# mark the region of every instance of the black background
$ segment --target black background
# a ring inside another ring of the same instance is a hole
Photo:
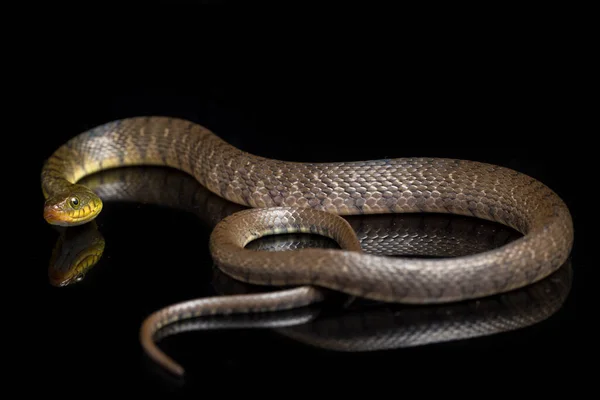
[[[437,380],[449,373],[467,381],[476,377],[504,381],[508,373],[521,380],[529,376],[562,376],[572,371],[590,342],[575,324],[575,301],[586,310],[593,257],[588,250],[594,236],[588,222],[591,205],[585,187],[596,146],[589,142],[594,133],[581,128],[581,117],[590,108],[579,100],[581,53],[556,38],[537,38],[506,42],[501,38],[464,45],[437,36],[428,40],[368,41],[357,33],[309,40],[299,38],[262,50],[261,39],[249,39],[242,29],[232,40],[223,28],[187,34],[175,40],[138,31],[133,41],[114,41],[119,50],[90,44],[63,48],[61,39],[39,37],[42,44],[23,66],[37,67],[37,72],[25,73],[27,85],[18,101],[17,127],[28,127],[12,131],[21,145],[19,183],[28,207],[19,206],[28,224],[17,268],[27,276],[14,282],[18,288],[10,303],[23,306],[16,329],[18,340],[7,346],[19,348],[15,368],[26,384],[39,385],[53,395],[78,390],[147,394],[180,391],[209,395],[208,387],[226,393],[241,391],[261,393],[272,383],[313,386],[318,382],[335,387],[352,382],[374,382],[378,374],[392,374],[406,385],[415,377]],[[156,375],[143,357],[137,341],[138,326],[148,313],[173,302],[208,293],[209,258],[206,246],[209,232],[194,220],[175,212],[135,206],[115,207],[105,214],[105,236],[113,242],[112,258],[92,280],[75,288],[57,289],[47,284],[47,262],[57,234],[42,221],[39,173],[43,160],[67,139],[98,124],[133,115],[168,115],[186,118],[206,126],[233,145],[257,155],[297,161],[331,161],[413,156],[438,156],[480,160],[510,167],[535,177],[553,188],[568,204],[575,220],[576,242],[573,252],[574,288],[564,309],[551,321],[524,331],[469,342],[401,352],[391,357],[383,355],[357,358],[317,355],[262,332],[205,333],[179,338],[173,349],[195,369],[197,381],[183,390]]]

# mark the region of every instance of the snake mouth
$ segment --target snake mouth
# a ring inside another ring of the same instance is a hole
[[[68,225],[65,216],[59,209],[57,206],[48,206],[44,208],[43,218],[49,223],[55,225],[66,226]]]
[[[89,215],[82,216],[78,217],[69,215],[69,214],[62,211],[59,206],[45,206],[43,214],[44,218],[49,224],[66,227],[82,225],[88,222],[94,218],[98,214],[99,210]]]

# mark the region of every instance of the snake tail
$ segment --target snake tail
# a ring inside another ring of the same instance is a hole
[[[319,302],[324,300],[324,293],[319,289],[307,286],[273,292],[259,293],[197,299],[182,302],[165,307],[153,313],[144,320],[140,330],[140,342],[146,354],[155,362],[176,376],[183,376],[185,372],[184,368],[161,350],[155,342],[155,335],[162,328],[175,323],[204,316],[227,315],[242,313],[273,312],[298,308]]]

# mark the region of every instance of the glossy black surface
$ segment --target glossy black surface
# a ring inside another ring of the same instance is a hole
[[[524,88],[507,78],[485,79],[481,87],[473,77],[467,88],[448,78],[427,76],[424,86],[413,84],[408,88],[373,89],[388,82],[355,84],[340,78],[335,85],[308,85],[299,78],[280,86],[273,80],[268,85],[243,74],[182,83],[168,82],[157,87],[144,83],[118,95],[89,79],[38,92],[32,107],[41,109],[42,116],[34,124],[39,134],[35,147],[23,155],[27,182],[29,231],[26,249],[16,267],[28,277],[4,286],[21,285],[11,303],[23,305],[18,325],[21,352],[16,368],[54,394],[72,391],[101,391],[146,394],[183,393],[208,396],[211,386],[226,394],[264,392],[274,382],[290,389],[302,381],[309,388],[321,383],[334,388],[342,382],[374,381],[378,376],[391,374],[409,385],[414,377],[428,378],[454,374],[468,381],[469,376],[512,374],[519,380],[531,372],[551,379],[576,363],[587,337],[578,331],[575,322],[575,299],[591,298],[583,288],[591,286],[589,269],[596,259],[583,254],[591,243],[587,212],[592,207],[584,198],[586,150],[573,139],[568,119],[561,113],[562,100],[542,80]],[[264,329],[213,331],[182,334],[165,340],[164,349],[191,371],[185,385],[162,375],[144,357],[138,342],[138,329],[145,316],[163,306],[186,299],[216,294],[207,243],[211,228],[198,219],[181,211],[140,204],[109,204],[97,222],[107,245],[102,261],[79,283],[65,287],[53,287],[48,280],[48,264],[59,233],[41,220],[42,193],[38,186],[41,163],[57,146],[83,130],[120,117],[159,114],[186,118],[205,125],[238,148],[263,156],[298,161],[328,161],[413,156],[436,156],[472,159],[500,164],[534,176],[556,190],[568,204],[575,218],[576,242],[572,258],[573,278],[571,291],[562,308],[548,319],[525,329],[483,338],[375,353],[351,354],[317,350]],[[64,96],[57,105],[54,96]],[[589,307],[580,299],[579,307]]]

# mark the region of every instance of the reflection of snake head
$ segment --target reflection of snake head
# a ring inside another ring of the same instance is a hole
[[[66,286],[81,281],[85,275],[100,259],[105,247],[105,242],[103,237],[98,230],[95,222],[78,227],[68,228],[64,230],[56,244],[51,258],[48,272],[50,283],[54,286]]]
[[[86,187],[76,184],[70,186],[65,190],[48,198],[44,205],[44,217],[47,222],[54,225],[65,226],[74,226],[84,224],[92,220],[99,214],[102,209],[103,204],[100,198],[96,194]]]

